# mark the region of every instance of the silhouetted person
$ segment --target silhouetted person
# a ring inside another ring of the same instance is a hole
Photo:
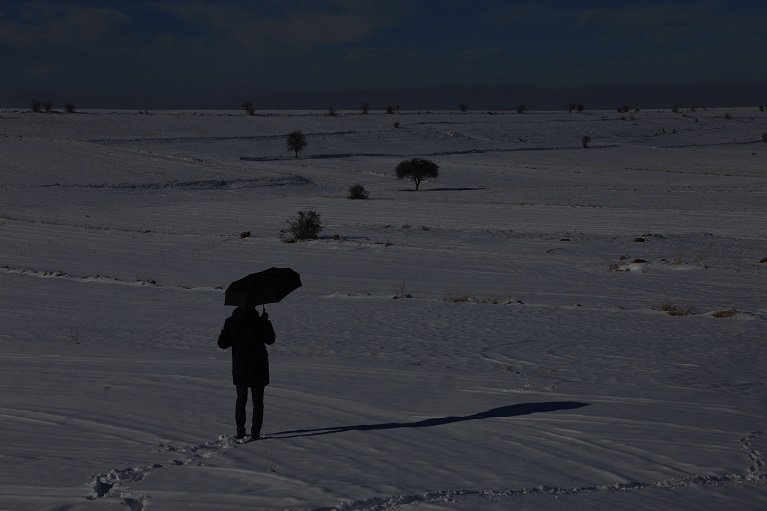
[[[249,389],[252,395],[253,413],[251,428],[252,440],[259,440],[263,419],[263,409],[264,389],[269,383],[269,364],[266,346],[275,343],[275,333],[266,311],[261,316],[256,309],[238,306],[226,320],[218,339],[218,346],[222,349],[232,348],[232,370],[233,382],[236,387],[237,395],[235,414],[236,428],[236,438],[241,439],[246,435],[246,407]]]

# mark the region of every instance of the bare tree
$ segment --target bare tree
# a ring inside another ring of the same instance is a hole
[[[439,168],[437,164],[427,159],[415,158],[414,159],[402,161],[397,166],[395,170],[398,179],[408,178],[414,180],[417,192],[421,182],[428,177],[436,178],[439,174]]]
[[[253,103],[249,100],[246,100],[242,102],[241,107],[245,110],[248,115],[255,115],[255,111]]]
[[[308,144],[307,140],[305,136],[302,131],[298,130],[291,133],[287,136],[286,141],[287,149],[295,152],[295,157],[298,158],[298,153],[304,149]]]
[[[370,103],[368,102],[364,102],[361,107],[362,113],[364,114],[368,114],[370,111],[372,107]]]

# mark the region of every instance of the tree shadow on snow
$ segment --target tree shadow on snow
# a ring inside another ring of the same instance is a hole
[[[283,431],[269,434],[269,436],[275,438],[290,438],[322,435],[355,431],[369,431],[408,428],[422,428],[439,426],[461,422],[494,418],[507,418],[525,415],[575,409],[588,406],[588,403],[565,401],[563,402],[526,403],[501,407],[466,416],[453,416],[433,418],[410,422],[394,422],[374,424],[367,424],[321,428]]]

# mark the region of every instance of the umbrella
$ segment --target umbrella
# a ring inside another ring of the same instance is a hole
[[[273,267],[263,271],[251,274],[230,284],[225,293],[225,305],[253,307],[264,304],[277,302],[302,285],[299,274],[290,268],[279,268]]]

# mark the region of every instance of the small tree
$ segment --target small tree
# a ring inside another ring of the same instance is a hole
[[[461,103],[459,106],[460,111],[463,113],[467,113],[468,111],[468,105],[465,103]]]
[[[410,160],[406,160],[399,163],[396,168],[396,175],[398,179],[408,178],[413,180],[417,191],[421,182],[426,178],[430,177],[434,178],[438,177],[439,172],[439,168],[437,164],[427,159],[415,158]]]
[[[584,135],[581,139],[582,147],[584,148],[588,148],[588,144],[590,143],[591,139],[591,137],[587,135]]]
[[[516,108],[517,113],[521,114],[525,112],[527,108],[526,105],[518,105]]]
[[[76,106],[71,102],[67,102],[66,104],[65,102],[64,108],[67,113],[74,113],[76,108]]]
[[[41,111],[42,107],[42,101],[36,99],[32,99],[30,103],[30,104],[32,111],[36,113]]]
[[[255,110],[252,101],[246,100],[242,102],[241,107],[245,110],[248,115],[255,115]]]
[[[364,114],[368,114],[370,111],[372,107],[370,103],[368,102],[364,102],[361,107],[362,113]]]
[[[47,100],[42,103],[43,108],[45,109],[46,113],[50,113],[53,109],[54,105],[52,101],[48,100]]]
[[[286,143],[288,150],[291,150],[295,152],[295,157],[298,158],[298,153],[304,149],[308,144],[305,135],[299,130],[291,133],[287,136]]]
[[[585,108],[585,104],[581,103],[576,104],[576,108],[578,113],[582,113],[583,112]]]
[[[767,143],[767,132],[766,132],[762,134],[762,141],[766,143]]]
[[[369,199],[369,193],[364,189],[363,185],[359,184],[353,184],[349,189],[349,194],[348,198],[357,200],[364,199]]]
[[[334,117],[338,115],[336,111],[332,105],[329,109],[328,114],[329,116]]]
[[[286,241],[298,241],[318,238],[318,234],[322,229],[320,214],[313,210],[308,211],[299,211],[296,216],[288,220],[289,227],[288,231],[292,235],[292,239]]]

